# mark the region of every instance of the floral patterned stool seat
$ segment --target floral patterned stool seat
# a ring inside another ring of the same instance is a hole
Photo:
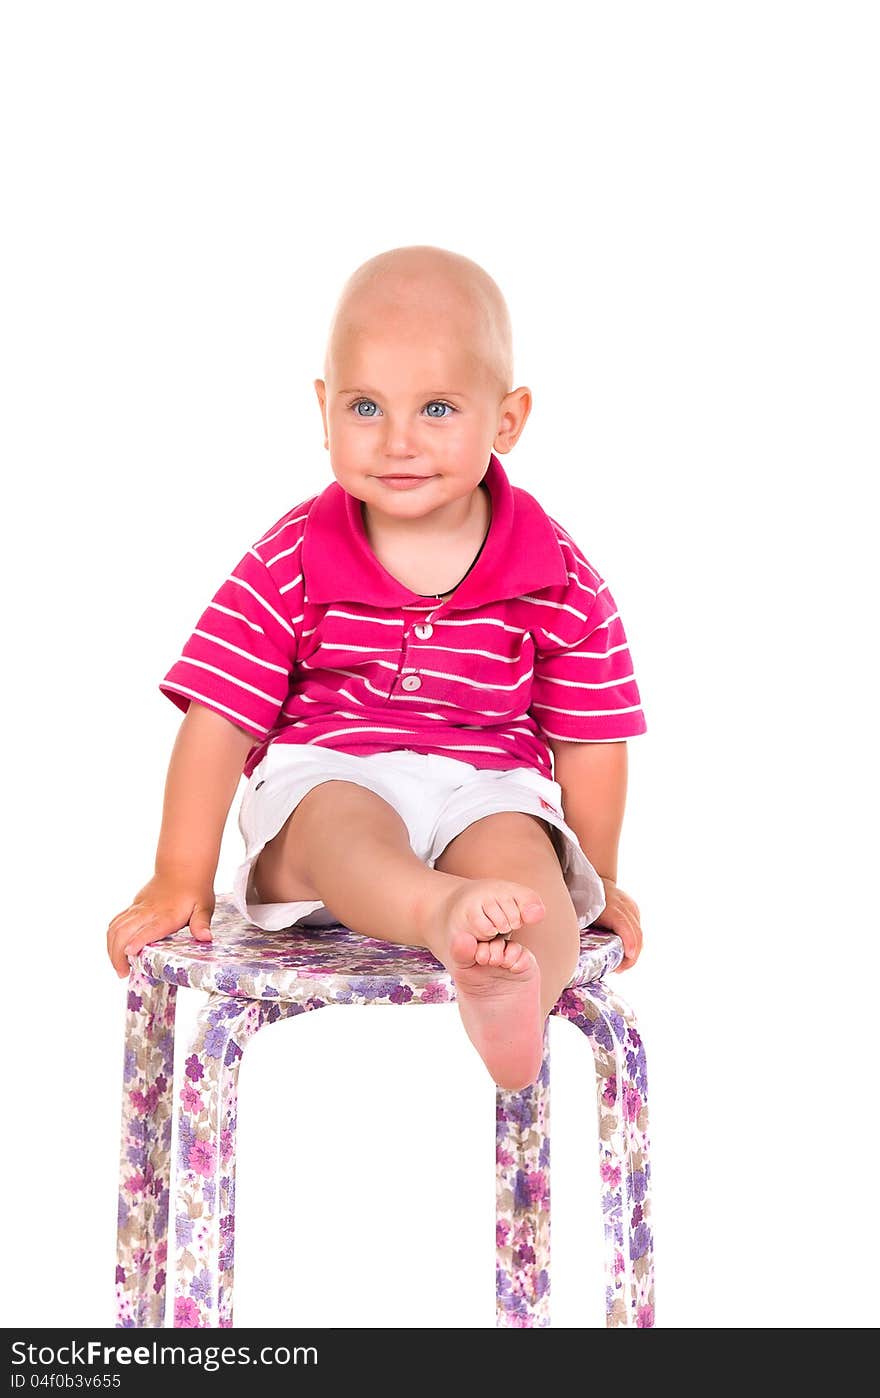
[[[454,1000],[452,978],[428,951],[367,938],[343,928],[293,928],[269,934],[244,920],[228,899],[217,898],[210,943],[197,943],[186,929],[144,949],[131,960],[125,1039],[117,1275],[117,1326],[158,1327],[164,1325],[169,1213],[172,1185],[172,1111],[177,1111],[176,1213],[179,1221],[174,1279],[174,1326],[232,1326],[235,1146],[238,1065],[248,1040],[267,1023],[332,1005],[363,1004],[429,1005]],[[600,1186],[605,1231],[607,1325],[653,1325],[653,1264],[650,1222],[645,1055],[631,1010],[603,981],[622,959],[621,943],[614,934],[587,932],[582,934],[578,968],[553,1011],[583,1031],[592,1046],[598,1093]],[[497,1325],[510,1328],[549,1325],[549,1036],[545,1034],[545,1055],[539,1081],[522,1091],[497,1090]],[[183,1084],[173,1084],[175,1004],[179,985],[208,992],[186,1060]],[[198,1217],[198,1237],[190,1239],[186,1221]]]

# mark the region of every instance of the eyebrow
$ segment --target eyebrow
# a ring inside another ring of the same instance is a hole
[[[447,397],[457,397],[464,400],[468,400],[468,395],[454,390],[442,390],[438,391],[428,391],[418,396],[428,399]],[[361,393],[374,397],[380,397],[381,395],[377,390],[366,388],[361,388],[356,387],[340,390],[337,396],[341,396],[356,393]]]

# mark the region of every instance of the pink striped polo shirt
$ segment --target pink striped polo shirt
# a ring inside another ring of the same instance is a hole
[[[447,601],[424,599],[389,575],[369,546],[359,501],[335,482],[286,513],[249,548],[216,593],[158,688],[185,713],[192,699],[220,714],[256,738],[243,769],[248,778],[273,742],[308,744],[363,755],[402,749],[457,758],[478,768],[530,767],[553,778],[547,739],[607,743],[647,731],[623,624],[608,586],[565,530],[524,489],[513,487],[494,452],[484,477],[493,505],[489,530],[475,565]]]

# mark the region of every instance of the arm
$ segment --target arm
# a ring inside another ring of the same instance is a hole
[[[159,940],[188,925],[196,940],[210,941],[210,919],[214,906],[213,886],[226,819],[239,782],[247,754],[257,739],[206,706],[191,702],[180,726],[170,760],[165,789],[163,815],[153,878],[138,892],[130,907],[113,919],[107,933],[108,954],[119,976],[128,975],[127,953],[136,954],[146,943]]]
[[[232,801],[238,787],[247,753],[258,740],[213,710],[193,701],[184,716],[173,749],[166,781],[162,822],[155,862],[156,876],[190,875],[196,882],[213,883],[226,821]]]
[[[635,963],[641,950],[642,938],[638,906],[617,885],[618,848],[626,801],[628,770],[628,749],[625,741],[598,743],[548,740],[554,758],[554,777],[561,787],[565,820],[575,832],[585,854],[602,880],[607,904],[594,926],[610,929],[622,938],[624,958],[619,969],[627,969]]]
[[[554,777],[562,789],[565,819],[575,832],[586,855],[600,876],[617,882],[618,847],[625,809],[628,771],[628,752],[626,741],[597,743],[548,740],[554,759]]]

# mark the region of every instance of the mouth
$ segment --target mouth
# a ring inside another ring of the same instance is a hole
[[[387,489],[394,491],[402,491],[418,489],[422,485],[435,478],[432,474],[423,476],[410,474],[390,474],[377,477]]]

